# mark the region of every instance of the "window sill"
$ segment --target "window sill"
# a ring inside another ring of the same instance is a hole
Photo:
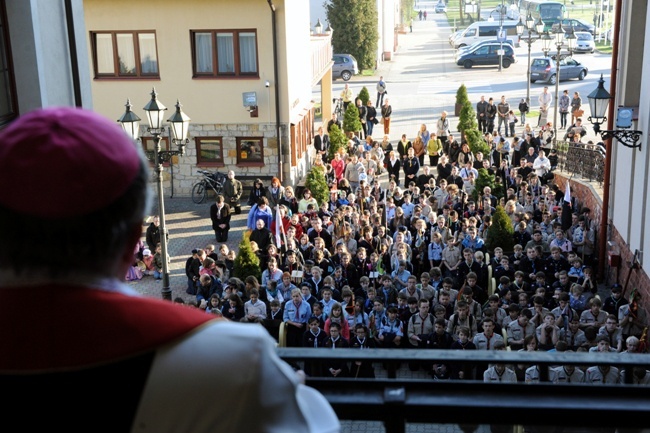
[[[258,80],[260,79],[259,75],[238,75],[240,76],[232,75],[221,75],[217,76],[209,75],[193,75],[192,79],[201,80]]]
[[[264,162],[239,162],[235,165],[238,167],[263,167],[265,166]]]
[[[93,80],[100,81],[112,81],[135,80],[145,80],[160,81],[160,76],[139,76],[141,77],[135,76],[124,77],[106,76],[95,76]]]

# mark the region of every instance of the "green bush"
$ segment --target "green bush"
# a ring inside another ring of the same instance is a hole
[[[514,227],[510,219],[502,206],[497,206],[496,210],[492,216],[492,224],[488,230],[487,240],[486,241],[487,247],[491,252],[497,247],[501,247],[505,253],[513,251],[514,241],[513,237],[514,231]]]
[[[365,107],[370,99],[370,95],[368,89],[364,86],[359,93],[357,97],[359,99],[362,101],[362,105]]]
[[[359,111],[357,107],[354,103],[350,103],[344,114],[343,125],[343,129],[346,133],[353,132],[355,133],[362,130],[362,124],[359,118]]]
[[[476,113],[474,110],[472,103],[468,100],[467,100],[462,103],[462,107],[460,113],[458,124],[458,130],[463,134],[467,131],[471,129],[478,129],[478,123],[476,117]]]
[[[261,280],[260,258],[252,251],[250,240],[250,233],[245,233],[239,244],[239,250],[234,262],[233,276],[238,278],[244,281],[249,276],[255,276],[258,280]]]
[[[461,85],[458,89],[456,95],[456,104],[462,105],[466,102],[470,102],[468,96],[467,88],[465,84],[461,84]]]
[[[334,159],[334,155],[338,152],[340,148],[346,148],[348,141],[338,125],[332,125],[331,129],[329,134],[330,146],[328,150],[328,160],[331,161]]]
[[[485,141],[482,134],[479,130],[475,128],[465,131],[464,137],[467,141],[470,148],[473,154],[480,152],[483,154],[485,159],[489,160],[490,156],[490,148]]]
[[[495,189],[495,176],[490,174],[487,169],[481,167],[478,171],[478,177],[475,183],[475,188],[472,194],[472,198],[476,201],[478,207],[480,205],[479,201],[479,194],[482,194],[485,187],[489,186],[493,192]]]
[[[318,203],[320,205],[327,202],[329,198],[329,188],[326,179],[323,166],[313,166],[307,175],[305,185],[311,192],[312,196]]]

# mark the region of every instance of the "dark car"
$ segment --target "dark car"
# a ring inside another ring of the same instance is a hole
[[[579,19],[570,18],[566,18],[562,20],[562,26],[565,32],[569,32],[572,27],[575,32],[581,31],[588,32],[594,35],[595,33],[595,26],[589,22]],[[555,31],[559,25],[556,21],[551,27],[551,32]]]
[[[516,62],[516,58],[514,50],[510,44],[490,43],[481,45],[474,49],[459,54],[456,61],[457,65],[463,66],[468,69],[474,66],[495,65],[499,65],[499,51],[502,45],[503,47],[502,66],[507,69],[511,64]]]
[[[545,82],[554,85],[557,79],[555,55],[552,57],[534,58],[531,63],[531,73],[530,80],[532,84],[538,81]],[[578,80],[582,80],[588,75],[588,68],[576,60],[569,56],[562,56],[560,59],[560,81],[577,78]]]

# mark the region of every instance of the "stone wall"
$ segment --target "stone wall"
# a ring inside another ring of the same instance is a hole
[[[268,178],[278,176],[278,149],[275,124],[203,124],[190,126],[190,141],[186,148],[183,157],[173,157],[173,168],[174,196],[190,196],[192,187],[201,177],[197,170],[219,171],[225,173],[230,170],[234,170],[237,176],[246,176]],[[263,137],[264,166],[237,166],[236,137]],[[197,165],[197,149],[194,137],[222,137],[224,167]],[[165,196],[169,198],[171,191],[172,167],[165,165],[163,173]],[[282,130],[284,143],[289,143],[289,138],[286,133],[287,128],[283,126]],[[245,186],[251,186],[252,181],[241,179]],[[265,184],[271,183],[267,180]],[[151,181],[155,181],[154,176]]]
[[[598,186],[593,184],[571,179],[572,197],[576,197],[580,207],[588,207],[591,211],[591,219],[597,226],[596,238],[598,242],[601,236],[606,236],[609,242],[620,255],[620,265],[611,268],[607,263],[605,267],[605,283],[608,287],[617,282],[624,287],[629,274],[630,279],[625,293],[628,297],[631,292],[635,288],[643,295],[642,307],[650,314],[650,278],[643,268],[635,269],[631,268],[634,252],[630,248],[611,221],[608,221],[608,233],[603,235],[599,232],[602,213],[602,191],[597,190]],[[555,173],[555,183],[564,191],[568,179],[565,174]]]

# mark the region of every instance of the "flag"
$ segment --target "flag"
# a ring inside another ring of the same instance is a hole
[[[566,183],[565,194],[562,206],[562,212],[561,216],[562,230],[565,231],[569,229],[572,225],[572,209],[571,202],[572,202],[570,190],[570,179],[567,179]]]
[[[276,206],[275,228],[275,234],[276,246],[279,248],[282,244],[281,240],[282,240],[281,236],[283,229],[283,223],[280,211],[280,205]]]

